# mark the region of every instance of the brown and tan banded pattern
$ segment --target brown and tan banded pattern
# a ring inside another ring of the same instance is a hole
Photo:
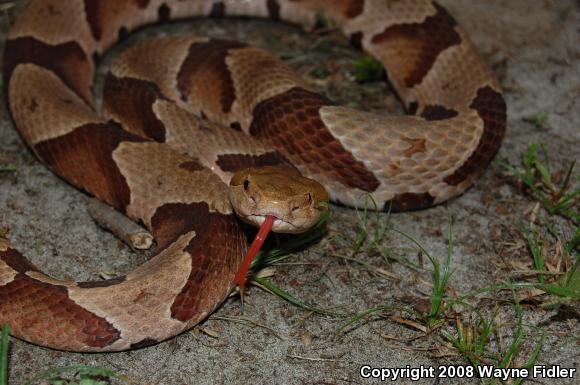
[[[248,1],[194,0],[31,0],[11,29],[5,49],[3,69],[11,115],[31,150],[59,176],[148,226],[159,244],[155,257],[125,276],[98,282],[57,281],[41,273],[4,239],[0,239],[0,323],[10,323],[13,335],[31,342],[59,349],[83,351],[116,351],[149,345],[174,336],[206,318],[228,294],[246,248],[245,238],[233,213],[227,186],[233,172],[255,166],[275,166],[298,176],[296,169],[324,184],[334,201],[356,207],[372,204],[362,196],[367,193],[377,202],[397,210],[417,209],[443,202],[468,188],[498,150],[505,132],[506,108],[499,84],[449,12],[430,0],[256,0]],[[315,92],[283,63],[262,50],[241,43],[198,37],[165,38],[139,43],[120,56],[107,78],[102,115],[95,111],[92,88],[96,57],[135,28],[160,21],[196,16],[224,17],[232,15],[273,18],[313,27],[321,15],[328,17],[357,45],[384,63],[388,78],[413,116],[391,117],[341,107]],[[307,205],[313,197],[291,187],[287,193],[296,195],[290,206]]]

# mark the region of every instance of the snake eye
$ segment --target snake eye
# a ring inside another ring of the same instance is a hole
[[[245,191],[247,191],[249,187],[250,182],[249,181],[248,179],[245,179],[243,183],[243,187]]]
[[[307,205],[311,205],[312,203],[312,196],[309,192],[307,195],[306,193],[306,203]]]

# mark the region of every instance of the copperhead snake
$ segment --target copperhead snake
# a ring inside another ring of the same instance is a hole
[[[456,21],[439,4],[426,0],[31,0],[17,18],[6,41],[3,71],[10,111],[17,128],[35,155],[60,177],[144,224],[152,231],[159,247],[154,257],[125,276],[98,282],[59,281],[43,274],[5,239],[0,238],[0,323],[10,324],[14,336],[41,346],[73,351],[117,351],[155,344],[188,329],[205,319],[227,297],[247,246],[234,211],[250,222],[263,222],[263,214],[254,210],[258,202],[268,205],[268,213],[277,215],[279,230],[296,233],[311,224],[311,212],[328,200],[357,208],[367,203],[361,196],[368,193],[380,206],[400,210],[425,208],[461,194],[480,175],[501,144],[506,127],[506,107],[500,86]],[[242,43],[198,37],[172,37],[142,42],[124,52],[108,74],[102,113],[97,113],[92,91],[96,60],[124,34],[154,22],[198,16],[246,16],[272,18],[312,28],[323,14],[353,42],[384,64],[389,79],[410,115],[388,116],[340,107],[314,91],[282,62],[265,52]],[[268,194],[269,182],[279,178],[297,182]],[[279,168],[289,173],[280,177]]]

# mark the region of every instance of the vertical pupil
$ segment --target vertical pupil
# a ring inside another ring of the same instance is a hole
[[[246,178],[246,180],[244,180],[243,184],[244,190],[247,190],[249,186],[249,182]]]

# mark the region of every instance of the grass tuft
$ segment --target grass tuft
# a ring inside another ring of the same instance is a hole
[[[426,250],[416,239],[404,232],[393,227],[389,228],[394,232],[401,235],[412,242],[422,253],[428,257],[433,267],[433,287],[430,299],[430,311],[426,314],[418,314],[420,320],[426,324],[428,332],[440,326],[443,322],[444,316],[448,308],[445,303],[445,293],[450,277],[452,273],[450,268],[452,257],[452,226],[450,226],[448,236],[448,245],[447,254],[443,265]],[[395,311],[402,311],[408,314],[416,313],[403,306],[381,305],[363,311],[356,314],[340,327],[337,333],[342,333],[345,329],[353,324],[362,320],[371,315],[378,313],[389,313]]]
[[[535,270],[536,268],[539,283],[544,284],[545,282],[545,277],[544,273],[545,269],[545,261],[542,248],[539,244],[537,234],[533,234],[530,230],[521,225],[521,231],[528,245],[530,251],[532,255],[534,262]]]
[[[543,145],[540,146],[543,156],[540,158],[537,144],[532,144],[524,156],[522,163],[523,168],[517,168],[508,164],[504,165],[507,170],[515,175],[518,180],[523,183],[530,192],[534,198],[538,200],[551,215],[560,215],[572,220],[575,224],[580,222],[580,212],[577,210],[580,203],[580,176],[574,176],[575,160],[571,163],[566,172],[553,173],[551,169],[548,155]]]
[[[391,216],[390,207],[386,216],[382,219],[382,214],[373,198],[369,195],[365,195],[365,202],[364,209],[360,210],[356,210],[358,217],[360,230],[356,238],[353,243],[352,257],[362,251],[366,252],[366,254],[371,254],[375,252],[380,252],[380,243],[386,233],[390,228],[390,220]],[[373,207],[374,219],[371,219],[368,207],[369,200]]]
[[[428,254],[427,255],[433,266],[433,291],[431,297],[431,308],[430,312],[427,316],[427,325],[431,328],[440,322],[440,316],[445,313],[446,309],[443,300],[449,279],[452,273],[450,269],[452,254],[452,223],[449,227],[448,238],[448,243],[447,254],[443,266],[443,271],[441,271],[441,267],[439,261]]]
[[[513,294],[514,302],[514,309],[516,314],[517,326],[513,339],[506,350],[501,359],[498,359],[500,368],[508,368],[512,363],[521,351],[522,346],[525,341],[525,330],[522,318],[522,311],[521,306],[514,291]],[[534,365],[538,358],[544,343],[545,333],[542,331],[538,342],[532,352],[532,354],[525,365],[529,369]],[[519,378],[514,383],[519,384],[525,379]]]
[[[430,299],[431,305],[429,313],[423,316],[428,328],[432,329],[441,324],[443,316],[447,309],[444,299],[445,293],[450,277],[452,273],[450,269],[452,257],[452,247],[453,243],[452,232],[452,223],[449,227],[448,238],[448,246],[445,260],[442,267],[439,261],[430,254],[419,242],[409,235],[402,231],[394,228],[392,230],[406,238],[416,245],[423,254],[428,258],[432,265],[433,269],[433,287]]]
[[[547,277],[550,272],[546,270],[546,257],[545,252],[541,245],[542,241],[537,233],[526,228],[522,225],[520,227],[534,261],[534,265],[538,278],[538,282],[536,288],[544,291],[549,294],[559,297],[572,300],[576,300],[580,299],[580,269],[578,268],[580,264],[580,256],[576,254],[575,260],[570,263],[566,263],[566,258],[572,255],[573,250],[577,247],[578,241],[578,227],[576,233],[572,240],[568,241],[563,249],[562,261],[565,263],[560,263],[563,267],[564,272],[557,271],[548,278]]]
[[[452,343],[453,347],[475,367],[484,362],[487,358],[485,355],[487,347],[491,338],[493,321],[494,316],[491,320],[485,318],[482,314],[475,310],[469,315],[469,321],[465,324],[458,316],[455,321],[455,336],[446,330],[442,330],[442,336],[447,340]],[[474,313],[475,319],[472,318]]]
[[[503,331],[509,324],[499,326],[495,320],[498,313],[496,309],[488,319],[477,310],[470,306],[469,320],[465,322],[457,318],[454,327],[454,333],[445,330],[441,333],[444,339],[450,342],[460,355],[466,358],[471,365],[476,369],[481,365],[491,365],[496,368],[520,367],[530,369],[537,361],[543,347],[546,333],[542,330],[536,337],[536,343],[532,342],[533,338],[527,338],[528,332],[523,322],[522,311],[514,291],[514,297],[513,307],[516,317],[516,326],[509,344],[505,349],[501,347]],[[523,365],[515,363],[520,360],[524,345],[535,345],[529,357]],[[500,384],[500,379],[481,379],[481,384]],[[512,384],[519,384],[525,379],[517,377]]]

